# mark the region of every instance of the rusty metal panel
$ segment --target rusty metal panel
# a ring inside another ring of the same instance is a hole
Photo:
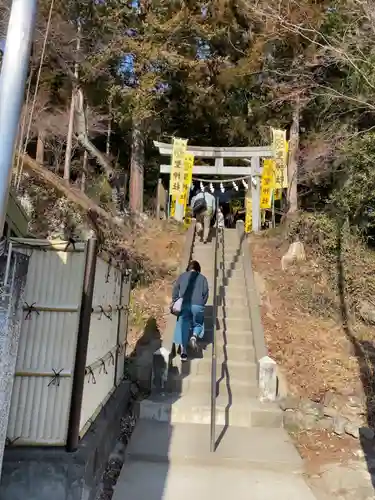
[[[19,245],[18,251],[23,251],[29,255],[29,268],[26,282],[24,311],[16,367],[16,372],[8,428],[8,438],[18,445],[27,444],[60,445],[65,443],[68,423],[77,336],[84,269],[84,254],[81,248],[77,251],[59,251],[42,241],[38,247],[33,239],[14,243]]]

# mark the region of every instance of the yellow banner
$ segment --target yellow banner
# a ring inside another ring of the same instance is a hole
[[[282,199],[282,189],[275,189],[274,194],[274,200],[277,201],[278,201]]]
[[[179,198],[183,191],[184,171],[184,163],[187,146],[187,140],[175,138],[173,140],[172,159],[171,164],[170,187],[170,195]]]
[[[286,132],[287,131],[283,130],[272,129],[273,145],[273,149],[276,167],[276,189],[284,188],[288,188],[287,167],[287,149]]]
[[[252,200],[251,196],[247,195],[246,194],[245,203],[246,212],[245,221],[245,232],[249,234],[252,230],[252,219],[253,221],[252,212]]]
[[[261,181],[260,209],[267,209],[271,208],[272,196],[272,192],[275,187],[275,161],[271,159],[266,159],[268,160],[264,160]]]
[[[175,214],[176,206],[176,197],[174,196],[171,197],[170,212],[170,217],[174,218]]]
[[[186,213],[184,219],[184,224],[185,228],[188,228],[190,226],[192,218],[192,213],[190,207],[187,207],[186,209]]]
[[[179,199],[180,204],[184,205],[184,213],[185,215],[186,206],[188,202],[190,189],[192,183],[192,179],[194,162],[194,155],[186,152],[184,160],[184,168],[183,187],[183,191]]]

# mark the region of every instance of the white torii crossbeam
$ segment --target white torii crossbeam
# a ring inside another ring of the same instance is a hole
[[[195,158],[232,158],[230,159],[238,158],[247,159],[255,157],[261,158],[262,157],[272,157],[273,153],[272,148],[267,146],[253,147],[206,147],[187,145],[187,152],[194,155]],[[159,153],[164,156],[171,156],[172,152],[172,144],[154,141],[154,146],[159,149]]]

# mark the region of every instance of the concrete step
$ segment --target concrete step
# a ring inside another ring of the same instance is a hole
[[[244,272],[242,269],[228,270],[221,270],[216,274],[213,269],[208,271],[205,273],[203,273],[203,265],[202,267],[202,272],[207,279],[209,281],[213,281],[213,279],[216,275],[220,280],[227,279],[236,279],[234,280],[244,279]]]
[[[239,288],[230,287],[228,286],[225,287],[220,285],[217,291],[220,298],[224,297],[228,299],[238,300],[241,299],[245,299],[247,296],[247,291],[245,286],[245,282],[243,282],[243,286]]]
[[[244,268],[243,263],[241,262],[237,262],[229,261],[231,262],[226,261],[228,262],[220,262],[219,265],[222,273],[224,269],[224,272],[239,272],[239,271],[243,272]]]
[[[217,317],[221,323],[226,327],[229,332],[231,328],[237,328],[241,325],[245,325],[248,329],[250,324],[250,319],[248,306],[226,308],[224,309],[221,305],[217,309]],[[213,318],[214,313],[213,308],[206,308],[205,315],[205,324],[209,325],[210,319],[208,318]]]
[[[236,347],[240,347],[253,348],[253,336],[250,328],[239,330],[232,330],[230,331],[218,329],[216,333],[216,340],[218,346],[229,345],[235,345]],[[202,339],[202,344],[207,346],[208,350],[210,345],[212,342],[213,329],[211,324],[211,328],[205,328],[205,335],[203,341]]]
[[[245,333],[251,332],[251,323],[249,314],[246,318],[223,318],[223,315],[219,312],[216,319],[216,330],[222,332],[228,337],[235,335],[242,335]],[[205,316],[204,322],[205,334],[205,339],[212,339],[213,321],[213,314],[212,310],[208,310]]]
[[[255,352],[252,339],[243,345],[236,344],[230,343],[226,343],[224,339],[219,337],[217,340],[217,352],[220,359],[224,356],[234,361],[246,361],[255,362]],[[198,344],[200,349],[204,350],[204,356],[211,355],[212,348],[212,344],[201,340]],[[229,342],[234,339],[228,339]]]
[[[302,461],[285,430],[281,429],[268,429],[233,427],[223,428],[219,425],[216,430],[216,437],[223,435],[214,453],[210,453],[209,443],[210,435],[210,425],[180,423],[172,424],[150,420],[140,419],[137,424],[127,449],[127,456],[133,459],[154,462],[162,462],[200,465],[204,466],[219,465],[241,469],[256,468],[293,472],[301,472],[303,468]]]
[[[239,244],[224,244],[224,246],[225,247],[221,248],[222,253],[225,257],[230,256],[235,256],[237,257],[242,255],[243,254],[243,250],[244,249],[240,248]]]
[[[246,296],[247,291],[245,279],[241,280],[236,283],[232,283],[234,282],[228,284],[218,283],[218,295],[229,297],[230,296],[238,297],[239,296]],[[213,293],[213,289],[212,292],[210,293]]]
[[[233,333],[235,332],[228,332],[220,330],[217,330],[216,335],[216,342],[219,349],[223,349],[225,345],[230,348],[241,349],[245,348],[245,350],[249,349],[253,349],[254,345],[254,341],[253,336],[250,330],[248,331]],[[198,343],[204,350],[211,352],[212,338],[212,330],[206,330],[203,340]]]
[[[233,253],[223,254],[219,249],[217,260],[218,263],[221,264],[221,268],[224,267],[236,267],[240,268],[243,264],[243,259],[242,254],[237,253]],[[209,263],[214,264],[214,249],[209,249],[209,251],[193,251],[192,256],[194,260],[198,260],[202,266],[202,263],[207,264]]]
[[[231,285],[232,287],[239,288],[245,288],[246,284],[244,275],[238,275],[232,276],[230,275],[226,276],[218,275],[218,284],[221,286],[226,286]],[[214,282],[214,274],[206,276],[209,286],[213,286]]]
[[[169,373],[168,380],[165,387],[165,392],[170,393],[175,393],[180,394],[182,398],[187,394],[202,394],[207,395],[211,393],[211,379],[210,374],[189,376],[173,371]],[[258,385],[255,379],[241,380],[231,379],[230,380],[230,390],[232,397],[243,398],[257,397],[259,393]],[[218,367],[217,376],[217,394],[222,394],[226,395],[228,393],[227,380],[226,374],[221,372]]]
[[[226,318],[235,321],[238,317],[240,322],[245,318],[249,318],[249,313],[248,306],[244,304],[237,306],[227,307],[222,304],[217,304],[216,313],[216,317],[221,318]],[[213,306],[209,306],[205,308],[205,318],[212,318],[214,315],[214,310]],[[219,294],[217,297],[217,302],[220,302],[222,300]],[[239,325],[233,322],[233,327],[237,327]]]
[[[228,294],[228,296],[224,295],[219,295],[219,299],[218,303],[223,306],[228,310],[239,308],[244,308],[248,309],[248,300],[246,296],[242,295],[233,296],[232,294]]]
[[[239,380],[256,380],[257,374],[257,366],[255,362],[247,361],[239,361],[230,359],[226,359],[226,353],[222,350],[217,349],[217,373],[228,373],[230,377]],[[199,376],[210,375],[212,362],[211,352],[207,352],[205,357],[200,358],[190,359],[186,362],[181,362],[179,357],[176,357],[173,362],[173,367],[177,369],[180,374],[192,376],[198,375]]]
[[[139,418],[161,422],[178,423],[193,423],[205,425],[209,425],[211,420],[211,393],[198,393],[188,392],[182,396],[176,393],[153,394],[148,398],[138,403],[136,411]],[[239,398],[227,393],[216,396],[216,425],[228,425],[248,428],[253,427],[260,428],[280,428],[282,424],[282,412],[274,405],[261,403],[254,398]]]
[[[210,498],[217,500],[227,500],[231,498],[238,500],[268,500],[277,498],[277,500],[316,500],[314,496],[300,475],[271,470],[269,463],[266,471],[263,465],[258,465],[260,461],[253,463],[254,467],[243,469],[223,466],[219,463],[214,465],[200,464],[191,464],[161,463],[132,460],[128,457],[115,487],[113,500],[177,500],[206,500]]]
[[[215,249],[214,245],[210,246],[209,245],[205,246],[194,246],[192,251],[192,255],[195,256],[202,258],[203,258],[207,257],[211,255],[212,256],[214,255]]]

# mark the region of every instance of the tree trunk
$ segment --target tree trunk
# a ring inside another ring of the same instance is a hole
[[[76,137],[79,143],[92,157],[96,159],[97,163],[102,167],[106,174],[108,181],[111,183],[114,176],[114,171],[109,161],[105,157],[94,145],[88,138],[85,112],[84,105],[84,98],[82,90],[78,88],[76,89],[75,104],[75,125]]]
[[[86,178],[88,159],[88,154],[86,150],[84,152],[83,161],[83,165],[81,179],[81,185],[80,187],[82,192],[84,193],[86,188]]]
[[[123,187],[123,193],[124,207],[126,204],[126,200],[128,188],[129,174],[127,170],[124,174]]]
[[[29,170],[30,170],[40,178],[56,189],[70,201],[81,207],[87,214],[94,213],[101,217],[108,222],[110,226],[124,231],[125,227],[123,223],[114,217],[109,213],[96,204],[88,197],[79,190],[67,185],[62,178],[53,173],[52,171],[38,164],[37,162],[27,155],[23,155],[24,163],[24,167]]]
[[[39,130],[38,132],[37,145],[36,156],[36,160],[39,164],[43,165],[44,163],[44,143],[45,135],[44,131]]]
[[[64,165],[64,180],[69,183],[70,179],[70,172],[72,153],[73,136],[74,120],[74,111],[75,107],[74,96],[74,90],[72,93],[71,100],[68,130],[66,142],[65,160]]]
[[[74,86],[73,88],[72,93],[68,128],[66,148],[65,156],[64,171],[64,180],[69,183],[70,179],[70,173],[72,154],[73,137],[74,129],[75,102],[75,91]],[[76,54],[77,60],[80,50],[81,28],[79,23],[78,27],[76,47]],[[79,67],[76,61],[74,74],[75,80],[72,86],[76,85],[79,75]]]
[[[131,211],[137,213],[143,212],[143,198],[144,176],[144,141],[142,127],[139,121],[133,120],[133,127],[131,153],[130,178],[130,188],[129,190],[130,206]]]
[[[293,118],[290,133],[288,168],[288,185],[289,183],[288,192],[288,214],[294,214],[298,209],[298,162],[299,140],[300,109],[300,100],[298,96],[293,112]]]
[[[95,158],[97,162],[103,169],[106,175],[108,183],[109,183],[112,189],[112,199],[116,202],[118,215],[122,213],[123,207],[121,184],[119,177],[106,157],[95,146],[89,139],[87,132],[87,128],[86,115],[84,105],[84,98],[82,90],[83,89],[77,88],[75,98],[75,123],[76,137],[79,143],[87,152],[91,157]]]

